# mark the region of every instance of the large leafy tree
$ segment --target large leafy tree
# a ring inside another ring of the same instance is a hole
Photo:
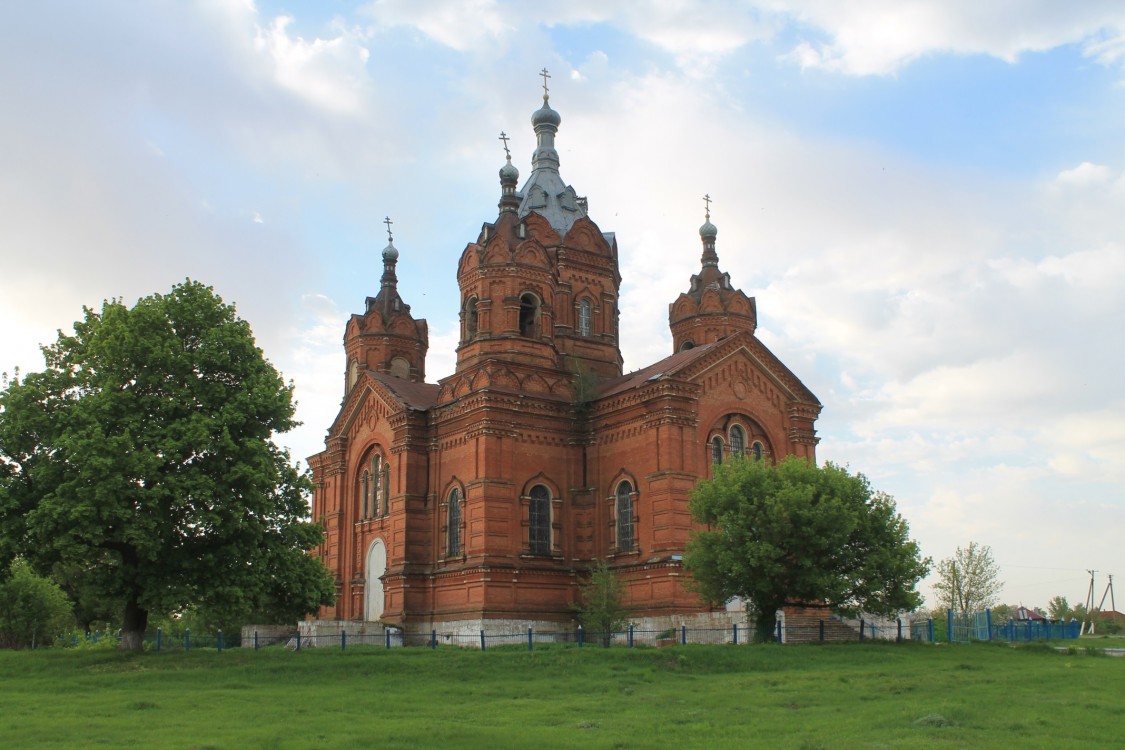
[[[292,391],[256,345],[249,326],[207,286],[188,280],[167,293],[142,298],[131,309],[117,300],[105,301],[100,312],[88,308],[70,336],[61,332],[56,343],[43,348],[46,369],[9,382],[0,395],[0,553],[23,555],[44,573],[61,565],[80,572],[80,581],[100,599],[122,602],[123,649],[139,649],[150,614],[166,615],[192,605],[224,609],[249,609],[296,617],[332,600],[333,586],[328,571],[304,551],[318,544],[322,529],[306,520],[309,483],[271,438],[295,426]]]
[[[971,541],[966,548],[958,547],[952,556],[941,561],[937,567],[937,580],[932,586],[940,604],[957,612],[972,613],[983,611],[997,603],[999,594],[1003,587],[999,567],[995,562],[990,546]]]
[[[757,639],[770,639],[777,609],[788,603],[822,603],[838,611],[864,611],[882,614],[914,609],[922,602],[915,585],[927,573],[930,561],[921,557],[918,544],[909,538],[908,523],[897,513],[892,497],[873,491],[865,477],[829,463],[822,468],[794,456],[776,465],[739,459],[716,469],[715,478],[698,483],[689,503],[694,518],[702,527],[691,536],[684,560],[702,597],[716,604],[732,597],[745,597],[754,617]]]

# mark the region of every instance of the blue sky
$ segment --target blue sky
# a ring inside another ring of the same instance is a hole
[[[1125,12],[1119,2],[1090,0],[1075,8],[1044,0],[982,4],[973,0],[737,0],[528,3],[505,1],[247,2],[8,3],[1,10],[0,149],[0,370],[39,368],[37,347],[108,296],[136,299],[189,276],[211,284],[251,322],[267,355],[295,383],[304,427],[282,438],[299,458],[318,451],[343,391],[343,322],[377,289],[386,215],[394,219],[401,293],[431,330],[430,381],[451,372],[456,333],[455,259],[496,211],[501,129],[512,135],[513,162],[527,176],[533,139],[528,116],[540,104],[540,67],[551,70],[551,102],[563,118],[558,140],[563,177],[589,198],[591,217],[618,235],[623,279],[622,349],[630,370],[671,353],[666,309],[698,267],[702,194],[711,193],[721,266],[758,303],[760,337],[822,398],[819,458],[848,464],[894,496],[926,553],[939,560],[971,540],[991,545],[1003,570],[1005,602],[1044,605],[1055,593],[1082,600],[1090,569],[1125,575],[1119,540],[1125,521],[1125,397],[1119,384],[1125,365]]]

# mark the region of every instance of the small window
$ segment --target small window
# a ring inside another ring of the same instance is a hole
[[[722,463],[723,459],[724,447],[722,438],[716,435],[711,442],[711,456],[713,464],[718,465]]]
[[[389,512],[389,464],[386,462],[382,462],[382,468],[380,480],[382,514],[386,516]]]
[[[356,360],[352,360],[348,366],[347,379],[347,387],[349,391],[355,386],[358,380],[359,368],[358,362]]]
[[[684,342],[681,346],[680,351],[686,351],[692,349],[696,345],[691,341],[689,340]]]
[[[529,550],[532,555],[549,555],[551,541],[550,537],[551,525],[550,512],[551,501],[549,489],[542,485],[536,485],[531,490],[529,508]]]
[[[616,545],[619,552],[632,550],[634,546],[634,526],[633,489],[629,481],[623,481],[618,486],[616,494],[616,522],[615,526],[616,534]]]
[[[591,323],[592,307],[591,302],[587,299],[583,299],[579,302],[578,309],[578,336],[588,337],[591,333]]]
[[[730,450],[732,457],[743,457],[745,454],[745,433],[742,427],[738,425],[733,425],[730,430]]]
[[[370,468],[371,481],[370,492],[365,494],[367,507],[364,514],[368,517],[372,517],[378,515],[380,510],[379,506],[379,502],[382,495],[382,480],[383,476],[382,465],[382,459],[380,455],[376,454],[372,457]]]
[[[452,557],[459,556],[461,552],[461,494],[459,488],[454,488],[449,496],[447,515],[447,556]]]
[[[758,462],[762,461],[764,453],[764,445],[760,442],[756,441],[752,444],[751,451],[751,456],[753,461]]]
[[[533,294],[525,293],[520,297],[520,312],[519,323],[521,336],[530,337],[536,337],[539,318],[539,301]]]

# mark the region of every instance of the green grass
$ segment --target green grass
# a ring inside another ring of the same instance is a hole
[[[1063,654],[1041,645],[1017,648],[987,644],[932,646],[871,643],[809,646],[691,646],[662,649],[538,648],[534,653],[518,650],[367,649],[286,651],[279,649],[126,654],[100,649],[0,653],[0,747],[289,748],[652,748],[1004,748],[1118,747],[1125,722],[1125,661],[1079,647]]]

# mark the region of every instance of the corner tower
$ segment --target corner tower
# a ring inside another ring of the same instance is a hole
[[[604,379],[621,375],[622,360],[618,339],[618,298],[620,283],[616,244],[613,233],[603,233],[587,215],[587,201],[561,179],[555,140],[562,117],[550,105],[545,70],[543,105],[530,117],[536,138],[531,172],[521,191],[516,189],[520,172],[512,165],[507,136],[501,133],[507,160],[499,173],[501,188],[498,219],[483,226],[476,242],[467,245],[458,264],[462,326],[456,367],[459,374],[487,360],[554,370],[584,370]]]
[[[732,287],[729,274],[719,270],[716,248],[717,229],[710,221],[709,205],[712,199],[708,195],[704,197],[706,203],[705,222],[699,230],[703,248],[700,273],[691,276],[689,290],[678,297],[669,307],[669,323],[673,339],[673,350],[677,352],[720,340],[740,331],[754,333],[756,326],[756,308],[755,299]]]
[[[352,315],[345,328],[344,343],[347,359],[346,390],[350,391],[358,380],[360,372],[367,371],[386,373],[404,380],[420,383],[425,380],[425,359],[428,348],[428,328],[426,320],[415,320],[410,313],[410,307],[400,297],[397,287],[396,268],[399,252],[394,246],[389,217],[385,221],[388,227],[388,244],[382,252],[383,269],[378,295],[367,298],[365,313]]]

